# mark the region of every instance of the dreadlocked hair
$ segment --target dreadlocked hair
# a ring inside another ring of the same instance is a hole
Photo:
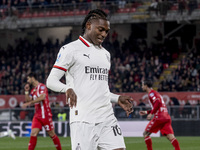
[[[99,9],[94,9],[96,10],[91,10],[87,15],[84,20],[82,24],[82,34],[86,33],[85,32],[85,27],[87,22],[93,19],[102,19],[107,20],[107,15],[104,11]]]

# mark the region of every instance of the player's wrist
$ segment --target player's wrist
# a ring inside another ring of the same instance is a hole
[[[110,97],[111,95],[110,100],[112,103],[118,103],[120,98],[120,95],[119,95],[112,93],[111,93]]]
[[[28,95],[29,93],[29,91],[25,91],[25,95]]]

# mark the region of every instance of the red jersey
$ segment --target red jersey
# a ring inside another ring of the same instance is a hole
[[[169,116],[168,111],[162,96],[156,91],[152,89],[148,94],[149,100],[152,110],[147,112],[153,114],[154,114],[154,118],[164,119],[168,119],[170,118],[170,114]]]
[[[40,101],[39,103],[35,103],[35,116],[37,117],[46,118],[47,116],[52,117],[52,115],[49,102],[48,95],[48,91],[45,85],[41,83],[39,83],[38,86],[32,89],[31,92],[32,99],[34,100],[40,96],[40,95],[44,93],[45,95],[45,100]]]

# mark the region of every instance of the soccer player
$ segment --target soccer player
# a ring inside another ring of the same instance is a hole
[[[27,83],[24,88],[25,90],[25,97],[26,103],[24,103],[22,107],[25,108],[33,104],[35,105],[35,113],[32,122],[32,126],[31,135],[28,147],[28,150],[34,150],[37,142],[37,136],[40,130],[44,127],[48,134],[51,138],[52,139],[57,150],[62,150],[59,138],[57,136],[54,131],[54,126],[53,126],[51,109],[49,104],[48,93],[46,86],[38,81],[36,76],[34,73],[30,73],[27,77]],[[33,87],[29,95],[30,87],[30,86],[34,86]]]
[[[110,30],[110,24],[107,18],[107,15],[104,11],[97,9],[89,11],[82,24],[83,35],[76,40],[66,45],[62,46],[57,56],[57,59],[47,79],[47,87],[57,92],[62,92],[66,93],[66,102],[69,103],[70,109],[70,124],[71,134],[72,150],[80,148],[83,150],[93,150],[97,149],[112,150],[124,150],[125,146],[124,139],[120,127],[114,114],[111,102],[117,102],[126,112],[128,116],[133,110],[130,100],[134,100],[129,96],[124,96],[116,95],[110,92],[108,84],[108,76],[111,64],[110,61],[110,53],[105,49],[101,45]],[[60,82],[60,79],[64,74],[66,78],[66,84]]]
[[[5,137],[7,136],[12,138],[15,139],[16,139],[16,138],[12,130],[9,129],[8,131],[0,132],[0,138]]]
[[[147,150],[153,150],[152,146],[152,142],[151,137],[150,138],[151,133],[157,133],[160,129],[161,134],[167,137],[175,149],[176,150],[180,150],[180,147],[178,142],[174,135],[174,133],[171,124],[171,118],[169,114],[165,104],[162,96],[156,91],[152,89],[152,81],[150,80],[144,80],[142,83],[142,89],[148,93],[149,101],[152,108],[152,110],[146,111],[140,111],[139,113],[140,115],[144,115],[148,114],[147,117],[148,121],[149,119],[150,121],[146,127],[144,133],[143,133],[145,141],[147,148]],[[154,114],[154,118],[153,116]]]

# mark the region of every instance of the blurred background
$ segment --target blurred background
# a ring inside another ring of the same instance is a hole
[[[112,64],[109,80],[109,84],[111,92],[127,95],[131,95],[135,99],[134,104],[134,111],[130,116],[126,117],[125,112],[118,106],[113,104],[113,108],[116,116],[120,121],[125,122],[130,121],[134,122],[146,120],[146,116],[143,117],[139,116],[139,110],[145,110],[150,108],[147,99],[147,94],[142,91],[141,86],[141,81],[146,78],[150,78],[154,83],[153,88],[161,93],[167,105],[169,113],[172,118],[172,125],[177,136],[200,136],[200,130],[198,130],[200,123],[200,16],[200,0],[105,0],[101,1],[95,0],[76,0],[72,1],[66,0],[0,0],[0,132],[10,128],[15,132],[17,136],[28,136],[30,132],[30,126],[34,111],[34,106],[23,110],[21,107],[25,100],[24,93],[24,86],[26,82],[26,76],[31,72],[37,73],[40,82],[45,83],[47,77],[56,59],[56,56],[61,46],[77,39],[81,33],[81,24],[86,14],[92,9],[101,8],[108,14],[111,24],[111,29],[103,45],[111,54],[112,58],[111,62]],[[53,114],[53,120],[57,123],[62,122],[60,128],[68,128],[69,114],[69,109],[65,102],[65,95],[59,93],[55,93],[49,90],[49,94],[50,102]],[[65,82],[64,77],[61,81]]]

